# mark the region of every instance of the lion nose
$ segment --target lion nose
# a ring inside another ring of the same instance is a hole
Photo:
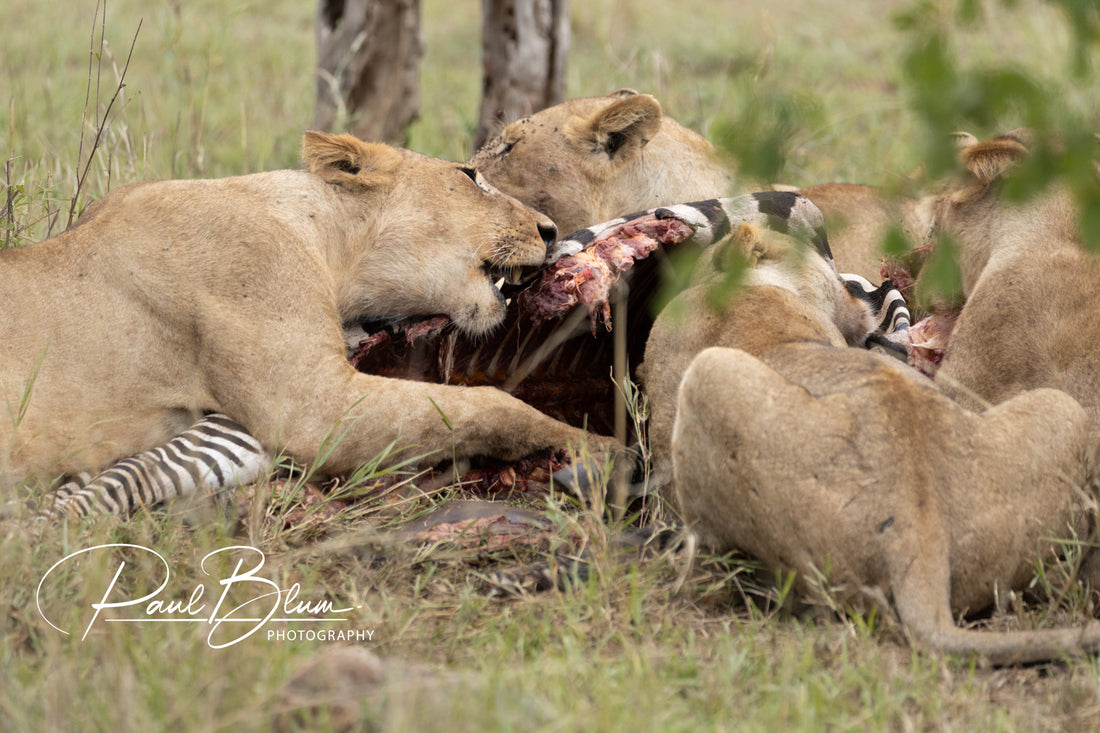
[[[539,233],[546,246],[547,250],[556,242],[557,234],[557,227],[551,222],[539,223],[537,227]]]

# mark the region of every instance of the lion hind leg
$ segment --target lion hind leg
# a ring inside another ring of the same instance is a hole
[[[166,443],[120,461],[94,476],[87,473],[79,474],[57,488],[48,499],[48,507],[39,514],[39,519],[52,520],[66,515],[80,517],[98,514],[129,514],[142,506],[152,506],[170,499],[202,493],[217,496],[228,490],[254,481],[271,468],[273,458],[240,424],[225,415],[212,413]]]

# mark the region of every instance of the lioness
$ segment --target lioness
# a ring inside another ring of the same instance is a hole
[[[678,203],[734,195],[734,176],[709,140],[663,114],[659,102],[651,96],[624,89],[603,97],[573,99],[509,124],[498,137],[490,141],[469,161],[495,186],[551,217],[564,234],[632,212]],[[901,226],[914,244],[922,244],[929,227],[931,212],[925,200],[888,196],[875,187],[843,183],[829,183],[802,189],[791,189],[808,197],[825,215],[838,271],[858,274],[875,283],[880,281],[881,242],[891,226]]]
[[[661,380],[655,393],[673,395],[681,374],[671,439],[675,499],[682,516],[714,550],[741,549],[776,569],[795,570],[797,587],[810,596],[830,591],[843,604],[870,600],[896,609],[901,621],[919,640],[934,649],[958,652],[977,651],[995,663],[1026,662],[1094,649],[1100,642],[1100,623],[1085,628],[1005,634],[965,631],[954,626],[953,613],[978,611],[994,602],[995,593],[1023,587],[1033,576],[1036,555],[1053,556],[1053,539],[1088,531],[1080,488],[1087,484],[1091,446],[1086,414],[1074,400],[1057,390],[1028,391],[979,416],[941,394],[930,381],[896,360],[860,349],[844,348],[843,330],[858,333],[865,325],[857,308],[847,308],[826,268],[814,264],[814,253],[798,253],[799,242],[765,231],[738,235],[760,258],[734,301],[720,314],[706,306],[702,284],[682,292],[658,318],[647,346],[647,379]],[[673,408],[654,405],[653,432],[673,416]],[[687,315],[691,330],[671,318],[677,309]],[[708,348],[692,360],[702,343],[734,348]]]
[[[654,470],[651,483],[658,488],[670,484],[672,476],[670,448],[680,382],[693,357],[710,346],[736,347],[755,353],[787,339],[811,340],[838,347],[862,345],[875,326],[867,300],[855,297],[831,265],[796,238],[743,223],[715,254],[716,262],[734,256],[746,257],[751,266],[733,295],[723,307],[716,310],[708,301],[708,293],[722,278],[721,268],[705,262],[699,266],[692,285],[681,293],[657,316],[646,344],[643,373],[644,385],[650,407],[648,430]]]
[[[341,324],[362,316],[447,314],[461,331],[484,335],[500,321],[506,305],[494,279],[541,265],[556,231],[552,222],[488,185],[473,169],[344,135],[305,133],[302,154],[307,171],[288,170],[221,179],[141,183],[117,189],[92,206],[74,227],[49,241],[0,253],[0,343],[0,388],[8,413],[0,422],[0,468],[8,483],[92,470],[170,439],[207,411],[223,412],[239,422],[266,448],[339,475],[394,446],[391,457],[428,452],[432,460],[477,454],[513,459],[540,448],[579,442],[582,434],[494,388],[464,388],[388,379],[359,373],[347,362]]]
[[[1084,457],[1091,449],[1087,418],[1080,406],[1062,392],[1044,389],[1025,392],[980,415],[967,412],[908,367],[863,350],[834,348],[816,342],[777,343],[758,358],[738,349],[708,349],[692,362],[681,385],[673,445],[675,485],[681,511],[715,549],[740,548],[775,569],[795,570],[798,589],[812,595],[827,593],[844,605],[870,600],[889,612],[891,605],[916,639],[935,651],[979,652],[994,664],[1024,663],[1095,650],[1100,643],[1100,624],[1092,622],[1083,628],[1001,633],[957,629],[952,614],[978,611],[994,602],[996,593],[1024,587],[1033,576],[1036,556],[1052,556],[1054,540],[1087,530],[1078,490],[1087,480]]]
[[[944,191],[937,204],[936,225],[956,243],[965,301],[935,379],[945,390],[968,405],[996,404],[1025,390],[1043,386],[1062,389],[1078,400],[1089,414],[1095,429],[1100,429],[1100,261],[1080,249],[1077,213],[1068,192],[1056,187],[1023,204],[1004,201],[998,184],[1028,153],[1028,134],[1017,130],[982,142],[970,137],[960,153],[966,171]]]

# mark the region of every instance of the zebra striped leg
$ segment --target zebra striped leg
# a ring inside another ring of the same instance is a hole
[[[866,345],[869,349],[878,350],[905,362],[908,357],[910,313],[902,296],[889,279],[876,286],[864,278],[855,274],[841,273],[840,276],[851,295],[867,303],[875,323],[875,330],[867,336]]]
[[[81,517],[97,514],[130,514],[140,506],[151,506],[173,498],[191,495],[200,491],[211,494],[252,482],[271,468],[272,458],[254,438],[237,422],[222,414],[210,414],[165,444],[122,460],[96,475],[83,473],[71,478],[54,491],[52,504],[40,514],[40,518],[55,519],[65,515]]]

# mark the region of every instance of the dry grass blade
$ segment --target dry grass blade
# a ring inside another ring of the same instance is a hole
[[[87,119],[89,102],[91,98],[92,82],[92,59],[95,59],[95,81],[97,122],[91,148],[82,172],[80,174],[70,203],[66,227],[71,226],[75,218],[78,202],[105,132],[112,118],[112,109],[125,87],[125,78],[141,28],[140,19],[133,36],[127,58],[118,79],[113,93],[101,117],[98,112],[99,102],[100,76],[104,52],[104,28],[106,21],[105,5],[101,21],[98,53],[96,52],[95,35],[93,30],[89,61],[89,68],[84,110],[82,117],[80,145],[77,160],[83,160],[84,137],[83,132]],[[97,2],[96,12],[98,18],[100,6]]]

